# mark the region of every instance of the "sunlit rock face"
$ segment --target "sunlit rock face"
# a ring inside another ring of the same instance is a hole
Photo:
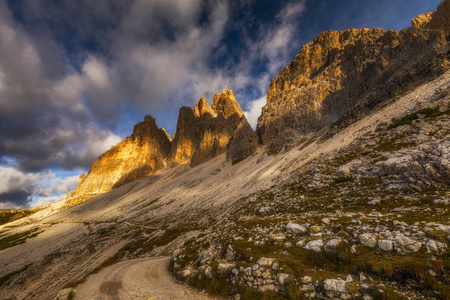
[[[149,175],[167,167],[172,167],[184,163],[188,163],[192,166],[196,166],[226,152],[229,160],[235,162],[239,161],[255,153],[258,145],[256,135],[250,126],[230,89],[214,95],[213,107],[209,106],[207,100],[203,97],[198,101],[194,108],[182,107],[179,114],[176,133],[172,141],[165,130],[158,128],[153,117],[147,115],[144,121],[137,124],[134,128],[133,134],[103,154],[92,164],[92,168],[87,175],[82,174],[77,188],[74,192],[70,192],[67,197],[67,205],[72,205],[108,191],[118,186]]]
[[[237,128],[242,124],[248,124],[243,112],[237,102],[231,90],[223,90],[222,93],[217,93],[214,97],[212,108],[204,97],[199,100],[193,109],[186,107],[181,108],[178,120],[176,133],[172,143],[172,148],[169,157],[169,161],[171,165],[176,165],[181,163],[188,162],[193,166],[198,165],[225,152],[230,141],[233,137]],[[252,154],[256,151],[256,147],[251,148],[245,153],[244,158]],[[251,133],[256,137],[255,133],[251,129]]]
[[[418,16],[412,20],[412,26],[421,28],[426,29],[449,30],[450,24],[450,1],[446,0],[443,0],[438,7],[436,11],[424,14]]]
[[[69,202],[76,203],[87,199],[108,191],[117,186],[154,173],[158,170],[166,167],[166,158],[170,150],[170,141],[167,134],[164,129],[158,128],[153,117],[146,115],[144,121],[137,124],[134,128],[133,134],[109,150],[104,153],[92,164],[92,168],[87,175],[82,174],[76,190],[68,195]]]
[[[353,29],[340,32],[334,31],[323,32],[311,42],[305,45],[291,63],[284,68],[278,76],[273,79],[267,94],[267,103],[258,121],[257,134],[261,143],[265,144],[271,141],[287,129],[293,129],[302,134],[318,131],[325,126],[332,123],[350,123],[382,102],[392,99],[410,89],[446,71],[449,67],[448,23],[449,1],[445,0],[440,6],[438,10],[430,15],[427,22],[417,21],[418,27],[411,27],[400,32],[377,29]],[[444,30],[428,30],[423,28],[435,28]],[[440,18],[437,22],[432,21],[435,16]]]

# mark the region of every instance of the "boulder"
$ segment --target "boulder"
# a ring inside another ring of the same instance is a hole
[[[365,233],[358,236],[361,243],[362,244],[367,247],[372,248],[376,247],[377,244],[376,235],[371,233]]]
[[[329,241],[324,245],[324,248],[325,252],[337,253],[337,249],[338,245],[343,241],[340,239],[333,239]]]
[[[425,246],[426,249],[428,253],[439,254],[445,252],[445,251],[447,248],[447,244],[431,239],[429,240],[428,240]]]
[[[421,249],[422,245],[422,243],[409,238],[402,234],[398,234],[394,239],[395,243],[395,249],[399,254],[402,253],[413,253],[417,252]]]
[[[323,244],[324,246],[323,240],[319,239],[320,240],[314,240],[307,243],[305,247],[304,245],[304,249],[316,251],[314,252],[321,252],[322,250]]]
[[[303,234],[308,232],[308,230],[304,225],[300,225],[295,223],[288,223],[285,228],[286,232],[290,234]]]
[[[379,240],[378,243],[378,247],[384,251],[389,252],[394,250],[394,242],[390,240]]]

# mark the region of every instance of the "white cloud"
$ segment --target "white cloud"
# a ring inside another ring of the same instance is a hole
[[[251,102],[250,101],[250,105],[248,105],[249,110],[248,111],[244,111],[244,113],[248,121],[254,130],[256,127],[258,118],[261,114],[261,110],[262,108],[266,103],[267,98],[268,97],[264,96],[260,98]]]
[[[51,201],[55,201],[64,198],[67,192],[76,188],[78,181],[78,175],[65,177],[66,178],[59,177],[54,173],[49,170],[35,173],[23,172],[11,167],[0,167],[0,177],[2,180],[0,183],[0,209],[11,209],[26,208],[30,206],[34,207],[47,204]],[[39,202],[32,203],[36,195]]]

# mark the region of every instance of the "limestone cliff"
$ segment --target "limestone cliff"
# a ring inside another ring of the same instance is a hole
[[[279,75],[273,79],[267,94],[267,102],[258,121],[257,132],[260,142],[266,144],[278,136],[282,136],[283,131],[292,129],[303,135],[318,131],[325,126],[333,123],[338,127],[352,122],[378,105],[401,94],[423,82],[431,79],[449,69],[448,25],[444,30],[428,30],[423,28],[432,25],[425,25],[418,27],[412,27],[399,32],[376,29],[353,29],[340,32],[332,31],[323,32],[311,42],[305,45],[289,65],[283,69]],[[443,12],[439,9],[430,16],[441,16]],[[441,4],[440,8],[449,6],[447,0]],[[426,24],[435,24],[431,20]],[[438,24],[448,24],[443,21]],[[448,17],[448,9],[445,13]]]
[[[436,11],[424,14],[418,16],[412,20],[412,26],[421,28],[426,29],[433,29],[444,30],[448,31],[450,27],[450,1],[446,0],[442,0]]]
[[[212,108],[204,97],[199,100],[193,109],[188,107],[182,107],[179,114],[176,133],[172,141],[165,130],[158,128],[153,117],[147,115],[144,121],[137,124],[134,128],[133,134],[103,154],[92,164],[92,168],[87,175],[82,174],[76,190],[67,195],[67,205],[72,205],[83,201],[110,190],[118,186],[151,174],[168,166],[172,167],[186,162],[193,166],[198,165],[227,151],[227,158],[235,163],[253,154],[258,146],[256,134],[250,126],[235,98],[231,90],[224,90],[215,95]]]
[[[76,190],[68,195],[68,203],[73,204],[83,201],[110,190],[116,186],[149,175],[166,166],[166,158],[170,150],[170,141],[166,132],[162,129],[158,128],[153,117],[146,115],[144,121],[137,124],[134,128],[133,134],[103,154],[92,164],[92,168],[87,175],[82,174]]]
[[[169,156],[169,165],[176,165],[185,162],[190,162],[191,166],[196,166],[227,151],[227,147],[229,143],[233,138],[237,129],[247,124],[251,131],[246,134],[256,136],[247,121],[231,90],[223,90],[222,93],[217,93],[214,97],[212,108],[204,97],[199,100],[193,109],[186,107],[181,107],[177,125],[177,129],[172,144],[171,152]],[[234,145],[231,149],[241,152],[239,155],[242,159],[252,154],[256,151],[256,147],[241,146],[249,148],[248,151],[239,150],[237,146],[239,140],[235,138]]]

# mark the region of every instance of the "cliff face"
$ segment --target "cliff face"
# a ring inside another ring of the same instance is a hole
[[[92,168],[87,175],[82,174],[77,188],[74,192],[70,192],[67,197],[68,205],[78,203],[110,190],[118,186],[154,173],[168,166],[174,166],[187,162],[192,166],[198,165],[227,151],[227,158],[234,162],[239,161],[253,154],[258,146],[256,134],[251,128],[233,94],[229,89],[214,95],[213,107],[209,106],[207,100],[203,97],[198,101],[194,108],[182,107],[179,114],[176,133],[172,141],[164,129],[158,128],[153,117],[147,115],[144,121],[137,124],[134,128],[133,134],[103,154],[93,163]]]
[[[104,153],[92,164],[92,168],[87,175],[82,174],[76,190],[68,195],[69,203],[74,204],[93,197],[99,194],[109,191],[114,187],[148,175],[166,166],[166,158],[170,150],[170,141],[165,131],[158,128],[153,117],[146,115],[144,121],[137,124],[134,128],[133,134],[109,150]]]
[[[412,26],[421,28],[426,29],[434,29],[448,31],[450,27],[450,1],[446,0],[442,0],[436,11],[424,14],[418,16],[412,20]]]
[[[211,108],[206,99],[202,97],[197,103],[193,109],[186,107],[181,107],[177,126],[177,130],[175,134],[169,159],[170,165],[175,165],[189,161],[192,167],[198,165],[225,152],[230,141],[234,138],[233,146],[228,152],[234,151],[242,153],[236,156],[245,158],[252,154],[256,151],[256,136],[247,121],[231,90],[225,90],[214,95],[214,101]],[[240,133],[236,132],[239,126],[245,126],[246,123],[251,131],[245,133],[253,137],[253,140],[247,141],[240,147],[248,148],[248,152],[240,148],[237,144],[244,143],[237,138],[246,132],[239,130]],[[235,156],[229,154],[229,159],[234,160]],[[251,147],[247,147],[248,142],[249,143],[255,145]]]
[[[434,19],[417,27],[411,27],[400,32],[377,29],[353,29],[340,32],[332,31],[323,32],[313,41],[305,45],[289,65],[283,69],[279,75],[273,79],[267,94],[267,102],[258,121],[257,134],[261,143],[266,144],[288,129],[293,129],[301,134],[305,134],[318,131],[326,125],[338,121],[337,124],[351,122],[377,105],[394,97],[446,71],[449,67],[448,25],[440,16],[436,23],[445,25],[445,30],[427,30],[426,28],[442,28],[434,23]],[[448,15],[448,10],[442,13],[442,8],[448,7],[449,1],[444,1],[436,12],[432,13],[430,17]]]

